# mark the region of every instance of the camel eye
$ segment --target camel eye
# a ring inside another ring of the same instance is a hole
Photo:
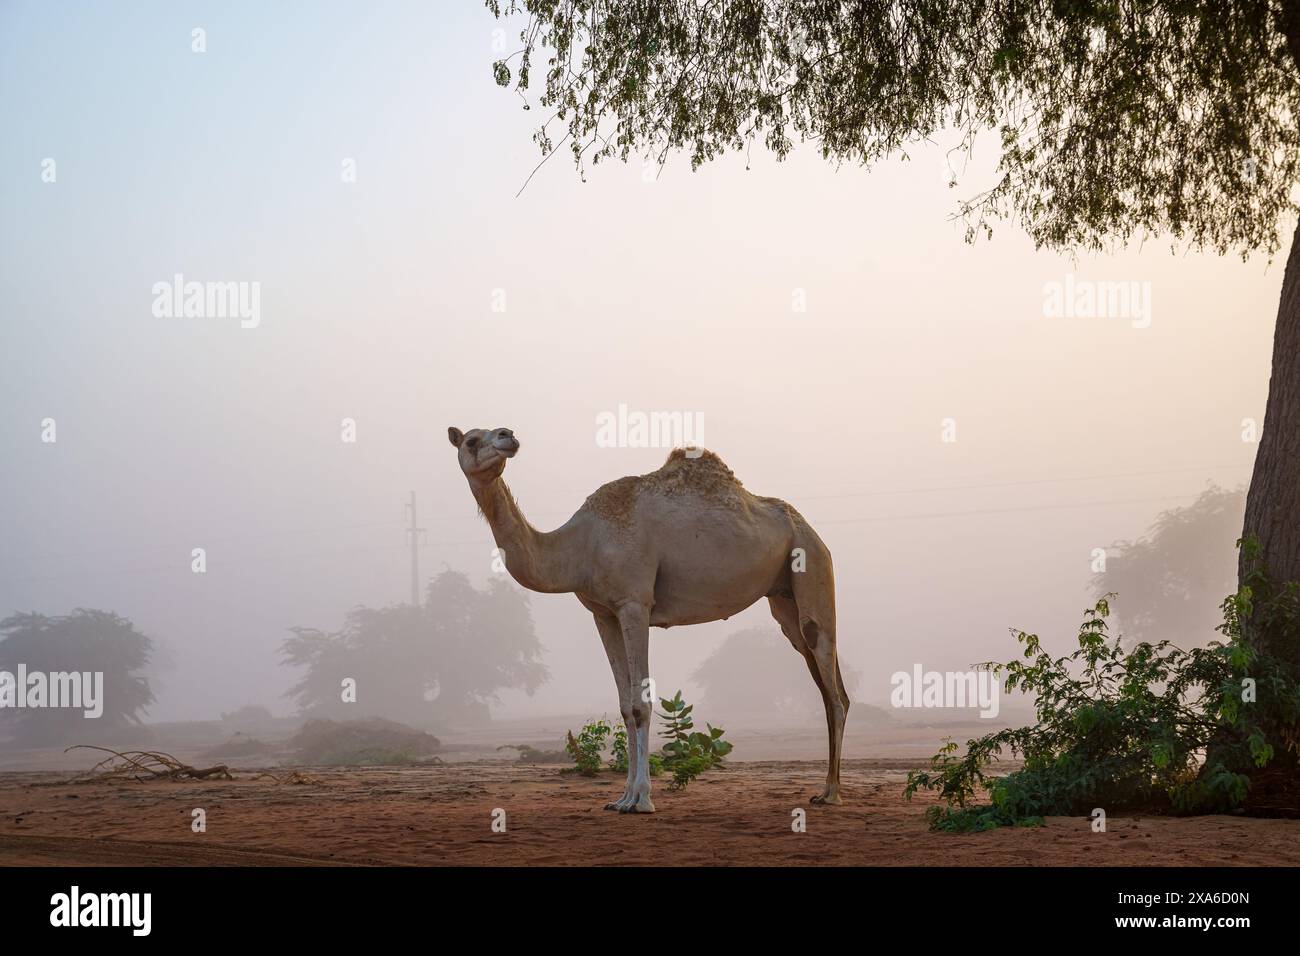
[[[477,449],[479,442],[477,438],[471,438],[466,441],[466,445],[469,450],[473,451]]]

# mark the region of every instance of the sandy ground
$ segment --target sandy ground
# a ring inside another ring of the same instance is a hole
[[[1300,820],[1268,820],[1221,816],[1192,818],[1111,817],[1106,834],[1093,833],[1086,818],[1049,818],[1045,827],[965,835],[928,833],[922,814],[929,797],[906,803],[900,798],[907,769],[920,763],[914,759],[847,760],[844,806],[829,808],[809,805],[825,771],[821,761],[738,762],[703,776],[682,793],[657,784],[655,815],[619,815],[600,808],[621,791],[621,778],[609,773],[593,779],[560,773],[555,766],[519,766],[499,761],[469,761],[411,768],[307,769],[308,784],[242,777],[234,781],[68,783],[68,772],[0,772],[0,865],[259,865],[263,864],[536,865],[1300,865]],[[191,811],[206,809],[207,833],[191,832]],[[792,832],[792,810],[807,810],[807,832]],[[507,832],[492,833],[492,812],[505,810]]]

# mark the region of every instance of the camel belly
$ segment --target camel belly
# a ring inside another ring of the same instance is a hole
[[[661,601],[657,596],[650,618],[650,626],[663,628],[725,620],[753,605],[764,594],[758,593],[744,600],[722,603],[707,595],[702,595],[696,601],[687,596],[676,594]]]
[[[786,558],[785,549],[759,548],[756,541],[729,540],[726,535],[700,544],[699,548],[688,554],[661,556],[655,587],[655,601],[650,617],[651,626],[666,627],[723,620],[746,609],[767,594],[783,570]]]

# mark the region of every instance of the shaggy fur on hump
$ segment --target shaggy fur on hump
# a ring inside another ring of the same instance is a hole
[[[688,457],[684,448],[676,448],[670,454],[662,467],[649,474],[621,478],[600,487],[586,501],[587,506],[602,517],[617,521],[629,520],[638,495],[649,493],[671,497],[692,494],[722,503],[731,503],[738,500],[742,485],[728,466],[714,452],[703,450],[698,457]]]

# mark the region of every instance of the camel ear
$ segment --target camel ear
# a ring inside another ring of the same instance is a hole
[[[460,429],[453,427],[448,427],[448,436],[452,446],[459,447],[464,439],[464,434]]]

